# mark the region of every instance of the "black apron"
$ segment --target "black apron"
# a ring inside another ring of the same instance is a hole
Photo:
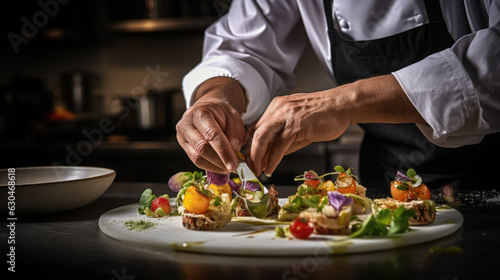
[[[360,167],[359,171],[361,182],[368,190],[388,190],[389,185],[398,170],[404,172],[409,168],[414,168],[430,188],[438,188],[448,184],[456,188],[494,188],[496,183],[491,177],[494,168],[485,156],[491,154],[500,154],[500,133],[487,135],[480,144],[464,146],[457,148],[442,148],[435,145],[425,138],[415,124],[360,124],[365,133],[360,152]],[[332,8],[332,0],[324,0],[325,9],[331,46],[333,71],[339,86],[356,80],[381,75],[385,75],[419,61],[432,54],[452,46],[454,42],[447,29],[438,0],[425,0],[429,23],[392,36],[379,39],[362,41],[353,41],[343,38],[333,25]]]

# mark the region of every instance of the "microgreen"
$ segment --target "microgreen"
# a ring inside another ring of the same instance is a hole
[[[283,208],[284,210],[289,211],[295,213],[299,213],[311,207],[314,208],[318,208],[320,205],[320,200],[321,196],[315,195],[309,197],[305,197],[298,195],[290,202],[290,205]]]
[[[223,201],[221,197],[217,196],[217,198],[216,196],[213,202],[213,205],[216,206],[217,206],[221,205]]]
[[[182,184],[182,188],[178,190],[176,201],[176,206],[182,206],[182,200],[184,195],[186,191],[190,186],[195,186],[203,194],[210,197],[210,192],[201,186],[205,186],[208,182],[207,176],[203,176],[203,172],[197,171],[193,172],[184,172],[181,174],[177,175],[179,180]]]
[[[356,180],[357,180],[357,176],[353,175],[352,170],[352,168],[348,168],[346,171],[341,165],[340,167],[339,165],[334,167],[335,172],[330,172],[319,176],[318,174],[313,171],[307,171],[302,175],[296,176],[293,180],[298,181],[317,180],[322,181],[324,177],[331,175],[337,174],[344,173],[351,177],[352,177]]]
[[[301,184],[298,188],[298,190],[297,191],[299,196],[303,196],[307,194],[314,194],[315,191],[314,188],[305,184]]]
[[[409,229],[409,218],[415,215],[415,211],[413,208],[405,209],[402,205],[398,208],[393,210],[391,209],[384,209],[369,215],[362,224],[355,224],[352,228],[353,233],[349,237],[356,238],[366,236],[388,236],[405,232]]]
[[[406,175],[402,173],[399,171],[397,171],[395,179],[399,182],[406,183],[411,186],[414,187],[418,187],[422,182],[422,178],[418,175],[417,174],[415,170],[410,168],[409,170],[408,168]],[[398,189],[404,190],[408,190],[407,189],[401,188],[400,189],[398,185]]]
[[[346,170],[341,166],[335,166],[334,169],[336,170],[335,174],[337,174],[344,173],[350,177],[353,177],[357,182],[357,176],[355,176],[352,172],[352,167],[351,167]]]
[[[405,183],[401,184],[399,184],[395,187],[400,190],[407,191],[409,188],[407,184]]]
[[[151,203],[156,197],[152,192],[152,190],[148,188],[141,194],[139,202],[140,206],[137,211],[141,214],[145,214],[145,211],[150,209]]]

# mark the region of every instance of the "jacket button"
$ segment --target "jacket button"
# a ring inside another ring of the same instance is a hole
[[[424,16],[420,15],[422,14],[418,14],[413,17],[413,18],[415,22],[420,24],[424,23]]]
[[[348,29],[349,27],[349,26],[348,22],[344,19],[339,19],[338,24],[339,22],[339,26],[343,29]]]

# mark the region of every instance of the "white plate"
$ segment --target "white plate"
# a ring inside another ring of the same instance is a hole
[[[8,191],[9,177],[9,169],[0,169],[0,199],[3,201],[15,201],[15,213],[41,214],[59,212],[73,209],[84,206],[92,202],[105,192],[107,188],[111,185],[116,175],[116,171],[106,168],[71,166],[42,166],[40,167],[31,167],[15,168],[14,177],[12,181],[15,183],[15,189],[13,193]]]
[[[131,204],[111,210],[102,215],[99,220],[99,226],[102,232],[110,237],[127,243],[131,243],[149,247],[204,253],[255,256],[291,256],[312,255],[316,256],[338,254],[368,252],[395,248],[417,244],[441,238],[454,232],[460,228],[463,222],[463,217],[459,212],[453,209],[438,209],[435,222],[431,225],[411,227],[411,231],[391,237],[349,238],[347,236],[313,235],[307,240],[274,238],[274,230],[277,225],[284,225],[280,222],[275,220],[260,220],[252,217],[244,218],[234,218],[228,225],[215,231],[194,231],[185,229],[181,223],[181,216],[153,219],[137,213],[138,204]],[[128,229],[124,224],[128,221],[146,221],[154,223],[154,227],[143,231]],[[280,203],[284,203],[284,199],[280,199]]]

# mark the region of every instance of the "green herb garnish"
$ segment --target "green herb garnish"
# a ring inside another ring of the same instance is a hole
[[[154,227],[156,225],[152,222],[142,220],[138,221],[134,221],[130,220],[131,221],[126,221],[124,224],[127,228],[129,230],[143,231]]]
[[[399,184],[395,187],[400,190],[407,191],[409,189],[407,185],[405,184]]]
[[[402,206],[394,210],[390,209],[384,209],[376,213],[370,214],[363,223],[354,223],[351,228],[353,232],[349,237],[356,238],[366,236],[388,236],[405,232],[409,229],[409,218],[415,215],[415,211],[413,208],[407,209]]]
[[[405,185],[415,187],[419,186],[422,182],[422,178],[418,175],[417,174],[415,170],[410,168],[409,170],[408,168],[406,175],[398,171],[397,172],[395,180],[399,182],[405,183]]]
[[[298,195],[290,202],[290,205],[283,208],[286,212],[287,211],[295,213],[299,213],[311,207],[313,208],[317,208],[320,206],[320,202],[321,196],[317,195],[314,195],[309,197],[305,197]]]
[[[146,214],[146,211],[150,209],[151,203],[156,197],[152,192],[152,190],[150,189],[146,189],[142,194],[139,201],[140,206],[138,210],[139,213],[142,214]]]

